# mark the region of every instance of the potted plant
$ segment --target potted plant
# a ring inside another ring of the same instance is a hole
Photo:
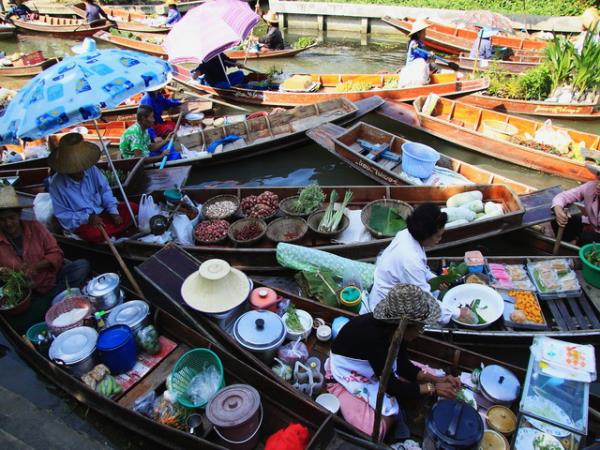
[[[1,289],[0,306],[0,312],[7,315],[17,315],[26,311],[29,307],[31,303],[32,285],[31,279],[22,270],[10,270],[0,273],[0,280],[4,283]]]

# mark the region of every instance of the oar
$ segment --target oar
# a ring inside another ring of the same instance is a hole
[[[167,146],[167,150],[169,150],[169,154],[173,149],[174,141],[176,137],[176,134],[181,122],[181,120],[183,116],[183,111],[180,112],[180,113],[174,129],[172,133],[174,133],[173,134]],[[168,155],[165,155],[162,159],[158,170],[162,170],[165,166],[167,161]]]
[[[244,64],[240,63],[238,63],[238,66],[242,66],[240,67],[248,71],[256,74],[262,74],[262,72],[256,70],[249,67]]]
[[[561,244],[565,228],[564,226],[559,226],[559,228],[556,236],[554,245],[552,253],[552,255],[557,255],[559,249]]]
[[[454,70],[460,70],[460,66],[456,63],[442,57],[433,53],[430,54],[436,59],[444,63]]]
[[[108,235],[103,225],[99,225],[98,227],[111,251],[119,264],[129,282],[130,282],[132,287],[136,294],[141,298],[143,298],[143,294],[138,284],[127,267],[124,261]]]
[[[192,97],[202,99],[209,101],[239,110],[247,112],[249,111],[248,109],[235,105],[229,103],[224,101],[215,99],[208,95],[200,95],[192,92],[186,91],[168,86],[167,85],[167,89],[171,91],[176,92]]]

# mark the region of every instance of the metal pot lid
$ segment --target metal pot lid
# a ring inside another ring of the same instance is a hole
[[[141,300],[132,300],[115,307],[110,313],[107,319],[107,326],[112,326],[118,324],[123,324],[134,328],[142,322],[149,314],[149,305],[145,302]]]
[[[259,393],[254,387],[243,384],[235,384],[226,387],[219,391],[209,402],[206,408],[206,415],[209,421],[215,426],[224,428],[237,426],[246,422],[252,418],[257,412],[260,406],[261,402]]]
[[[68,365],[74,364],[83,360],[92,354],[95,350],[98,337],[96,330],[90,327],[76,327],[60,334],[52,343],[49,350],[49,358],[52,360],[59,360]]]
[[[119,286],[120,281],[120,277],[115,273],[106,273],[96,277],[89,281],[86,287],[86,291],[88,295],[95,297],[101,297],[107,294],[109,294],[117,290]]]
[[[482,389],[492,400],[505,403],[516,401],[520,391],[520,383],[516,376],[509,370],[499,365],[487,365],[482,371],[480,375],[479,382]]]
[[[246,348],[257,351],[264,350],[268,350],[279,346],[285,337],[285,327],[281,318],[277,314],[267,310],[254,310],[246,313],[239,317],[234,325],[234,335],[237,341]]]
[[[484,430],[483,420],[477,411],[471,406],[463,402],[447,399],[438,401],[432,408],[427,419],[427,428],[441,441],[449,446],[460,448],[467,448],[476,444],[481,440]]]

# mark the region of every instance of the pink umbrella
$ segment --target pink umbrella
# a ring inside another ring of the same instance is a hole
[[[212,0],[190,10],[185,15],[179,22],[175,24],[164,40],[163,47],[168,53],[169,61],[175,63],[198,62],[205,62],[244,40],[261,18],[253,12],[246,2],[238,0]]]

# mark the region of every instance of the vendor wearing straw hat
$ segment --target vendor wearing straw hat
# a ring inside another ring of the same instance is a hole
[[[10,7],[8,13],[3,17],[7,20],[16,15],[19,20],[28,20],[30,16],[33,12],[29,7],[24,4],[24,0],[12,0],[8,3],[14,5]]]
[[[418,19],[413,24],[409,36],[410,39],[408,45],[406,60],[407,64],[417,59],[423,59],[427,62],[430,58],[430,53],[425,50],[425,31],[430,25],[423,19]]]
[[[125,203],[118,203],[112,192],[106,177],[95,165],[100,157],[100,149],[96,144],[85,141],[80,133],[68,133],[60,139],[57,148],[52,150],[48,158],[49,165],[56,173],[51,179],[49,189],[54,209],[54,213],[60,224],[65,230],[75,233],[84,240],[95,243],[99,243],[104,241],[103,235],[99,227],[103,226],[109,236],[117,236],[130,226],[132,221]],[[138,205],[130,202],[133,212],[137,213]]]
[[[400,321],[404,320],[408,323],[399,352],[392,367],[393,372],[387,386],[383,404],[381,430],[382,436],[393,426],[395,440],[405,439],[410,436],[401,404],[428,396],[439,396],[453,399],[461,385],[459,379],[448,375],[439,377],[434,376],[414,365],[409,359],[406,344],[419,336],[423,332],[425,324],[436,324],[441,313],[439,304],[431,295],[414,285],[397,284],[377,306],[373,312],[352,318],[340,331],[331,346],[330,358],[325,364],[327,376],[335,381],[327,386],[327,390],[338,398],[342,415],[347,421],[369,435],[373,431],[375,416],[375,408],[380,380],[394,333]]]
[[[170,113],[178,113],[182,106],[182,102],[178,100],[167,98],[163,93],[163,89],[165,85],[160,85],[146,91],[146,92],[140,101],[140,106],[149,106],[154,111],[154,122],[151,128],[149,129],[150,135],[153,140],[157,137],[163,138],[170,133],[174,131],[176,123],[170,120],[166,121],[162,118],[162,114],[166,111]]]
[[[600,31],[599,27],[600,21],[600,15],[596,7],[590,7],[585,10],[582,14],[580,18],[583,30],[576,39],[574,43],[575,48],[579,54],[581,53],[586,37],[589,32],[594,33],[594,36],[592,38],[596,43],[600,42]]]
[[[167,27],[171,27],[175,24],[181,20],[182,16],[178,9],[176,0],[166,0],[166,6],[168,7],[168,11],[166,23]]]
[[[279,28],[279,18],[277,14],[272,11],[268,11],[262,18],[267,22],[268,28],[267,33],[263,36],[258,39],[259,44],[271,50],[283,50],[285,46],[282,34]]]
[[[43,316],[53,297],[64,290],[67,286],[80,288],[83,284],[90,272],[90,266],[88,262],[82,259],[70,262],[64,262],[63,253],[52,234],[39,222],[32,220],[25,220],[21,218],[21,212],[23,208],[32,207],[20,201],[13,187],[9,185],[1,184],[0,189],[0,269],[3,273],[13,270],[22,270],[31,280],[34,293],[33,303],[28,312],[17,318],[13,324],[19,332],[24,332],[28,326],[43,320]]]

